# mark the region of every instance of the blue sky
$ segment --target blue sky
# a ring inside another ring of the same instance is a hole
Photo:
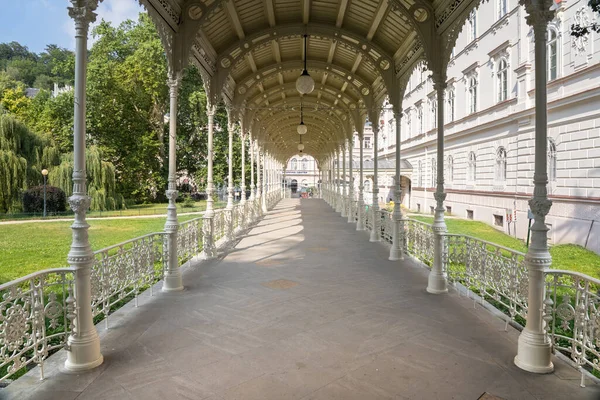
[[[67,0],[0,0],[0,42],[7,42],[16,41],[28,47],[30,51],[42,52],[47,44],[55,44],[74,50],[74,25],[68,14],[67,7],[72,4]],[[144,10],[138,5],[137,0],[104,0],[98,8],[98,22],[102,19],[118,24],[127,19],[136,19],[139,12]]]

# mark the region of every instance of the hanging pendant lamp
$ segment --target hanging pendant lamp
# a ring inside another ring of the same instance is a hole
[[[304,124],[303,119],[303,114],[302,95],[301,98],[301,119],[300,123],[297,127],[297,130],[298,134],[303,135],[307,133],[307,126]]]
[[[298,145],[298,149],[300,153],[302,153],[304,149],[304,144],[302,142],[302,136],[300,136],[300,140]]]
[[[299,93],[303,95],[311,93],[314,89],[315,83],[313,79],[309,74],[307,70],[306,62],[307,56],[307,39],[308,35],[304,33],[304,68],[302,73],[297,79],[296,84],[296,88]]]

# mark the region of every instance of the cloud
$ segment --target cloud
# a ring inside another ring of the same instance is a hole
[[[129,19],[133,20],[137,20],[139,13],[145,10],[140,6],[136,0],[105,0],[100,3],[96,11],[97,15],[96,22],[90,26],[89,30],[90,34],[88,38],[88,47],[92,46],[94,39],[91,35],[91,30],[103,20],[111,23],[111,25],[116,26]],[[62,27],[63,31],[71,37],[71,48],[75,48],[75,40],[74,36],[75,32],[75,26],[74,21],[70,18],[64,21]]]

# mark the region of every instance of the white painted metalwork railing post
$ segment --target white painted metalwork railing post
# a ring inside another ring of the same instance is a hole
[[[364,180],[363,157],[364,152],[363,148],[364,128],[361,124],[357,128],[358,134],[358,138],[360,142],[359,151],[359,168],[358,203],[357,224],[356,231],[362,231],[365,229],[363,221],[364,220],[363,215],[365,211],[364,208],[364,191],[363,178]]]
[[[262,183],[263,187],[262,188],[261,207],[261,211],[264,215],[268,210],[267,204],[267,200],[269,193],[268,194],[267,169],[267,153],[263,151],[262,162]]]
[[[240,204],[242,213],[241,214],[241,218],[240,229],[245,229],[248,223],[248,218],[246,204],[247,201],[246,196],[246,177],[245,168],[246,146],[246,133],[242,126],[240,137],[241,139],[241,183]]]
[[[551,259],[547,242],[547,228],[545,220],[552,204],[547,195],[547,186],[548,182],[546,153],[547,149],[547,72],[546,68],[547,56],[547,24],[554,16],[554,11],[549,11],[553,0],[525,0],[523,3],[528,14],[526,18],[527,24],[533,27],[534,35],[535,59],[535,151],[534,190],[533,197],[529,202],[529,206],[535,217],[532,228],[531,242],[525,260],[529,278],[528,305],[526,325],[518,338],[518,351],[514,361],[518,367],[527,371],[537,373],[548,373],[553,371],[553,364],[551,360],[551,344],[544,332],[544,307],[543,303],[545,287],[543,270],[551,266]]]
[[[373,204],[371,205],[372,223],[372,229],[370,235],[370,242],[376,242],[380,241],[380,220],[378,211],[379,211],[378,195],[379,191],[378,182],[378,145],[379,123],[379,116],[377,115],[372,119],[372,123],[374,138],[374,144],[373,171],[374,169],[373,179],[372,198]]]
[[[349,173],[348,196],[348,211],[347,218],[348,216],[347,223],[354,223],[354,188],[353,165],[353,139],[349,139]]]
[[[445,244],[445,236],[447,229],[444,218],[445,207],[443,203],[446,197],[444,190],[444,105],[444,96],[446,85],[446,76],[438,73],[434,75],[434,86],[437,93],[437,115],[438,119],[437,128],[437,187],[434,195],[436,202],[434,221],[432,227],[434,234],[434,261],[429,276],[428,281],[427,292],[434,294],[447,293],[447,274],[443,264],[445,257],[444,252],[447,251]]]
[[[214,238],[214,212],[209,215],[207,212],[203,217],[203,223],[202,227],[203,235],[203,258],[206,260],[214,259],[216,256],[216,248]]]
[[[262,212],[262,206],[261,208],[263,192],[262,194],[261,163],[261,150],[256,143],[256,159],[257,179],[255,211],[255,218],[259,218]]]
[[[233,111],[229,108],[227,109],[228,123],[228,163],[228,176],[227,199],[227,204],[226,208],[230,211],[233,207],[234,199],[233,172],[233,139],[235,124],[233,116]]]
[[[169,201],[167,209],[167,217],[164,229],[167,234],[167,238],[168,258],[167,267],[164,272],[163,291],[178,291],[183,290],[182,277],[178,261],[178,233],[179,225],[177,217],[177,213],[176,200],[178,196],[178,192],[176,186],[176,142],[177,120],[177,103],[178,91],[182,76],[181,72],[173,72],[170,77],[168,83],[170,91],[170,108],[169,131],[169,164],[168,187],[166,194]]]
[[[395,134],[396,138],[395,161],[395,199],[393,213],[393,228],[392,245],[390,249],[390,253],[389,260],[393,261],[403,259],[403,247],[402,243],[404,231],[402,225],[401,200],[402,199],[401,182],[401,113],[397,110],[395,114],[396,130]]]
[[[94,12],[98,5],[98,0],[71,0],[74,6],[69,8],[69,15],[75,20],[76,34],[75,84],[74,103],[74,154],[73,193],[68,202],[75,214],[72,226],[72,244],[67,258],[69,265],[75,269],[75,279],[74,292],[76,304],[76,309],[73,322],[74,328],[67,342],[67,359],[65,363],[65,369],[72,371],[83,371],[99,366],[103,361],[103,357],[100,351],[100,343],[97,331],[93,323],[91,303],[91,270],[94,263],[94,256],[89,242],[88,233],[89,226],[86,221],[86,213],[92,201],[86,193],[86,169],[85,156],[86,124],[85,120],[86,102],[87,39],[89,24],[95,20],[96,16]]]
[[[207,105],[208,128],[207,149],[207,154],[208,158],[207,163],[207,185],[206,190],[207,196],[206,215],[211,216],[214,211],[213,200],[214,187],[213,176],[213,163],[214,155],[213,142],[214,120],[214,116],[216,112],[216,106],[209,103]]]
[[[336,150],[336,170],[337,174],[336,185],[335,208],[336,212],[338,212],[338,213],[342,211],[342,200],[341,183],[340,172],[341,168],[340,157],[340,149]]]
[[[348,213],[347,214],[348,209],[347,205],[348,201],[347,192],[346,169],[346,142],[342,146],[342,192],[341,199],[342,197],[341,217],[347,217]]]

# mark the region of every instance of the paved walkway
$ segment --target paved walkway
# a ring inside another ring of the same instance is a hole
[[[185,292],[177,294],[159,294],[153,298],[141,297],[139,309],[128,305],[111,318],[109,331],[100,331],[105,363],[94,371],[75,376],[57,372],[65,357],[54,357],[47,366],[48,378],[40,384],[36,375],[22,377],[0,395],[11,399],[208,399],[212,400],[255,399],[338,399],[342,400],[397,399],[443,399],[476,400],[485,393],[505,399],[599,399],[600,393],[594,384],[579,389],[579,373],[557,360],[555,374],[534,376],[513,366],[517,335],[515,331],[504,332],[504,323],[458,294],[435,296],[425,292],[428,271],[411,262],[388,262],[386,244],[369,242],[366,232],[358,232],[320,199],[288,199],[281,202],[222,259],[194,265],[184,272]]]

